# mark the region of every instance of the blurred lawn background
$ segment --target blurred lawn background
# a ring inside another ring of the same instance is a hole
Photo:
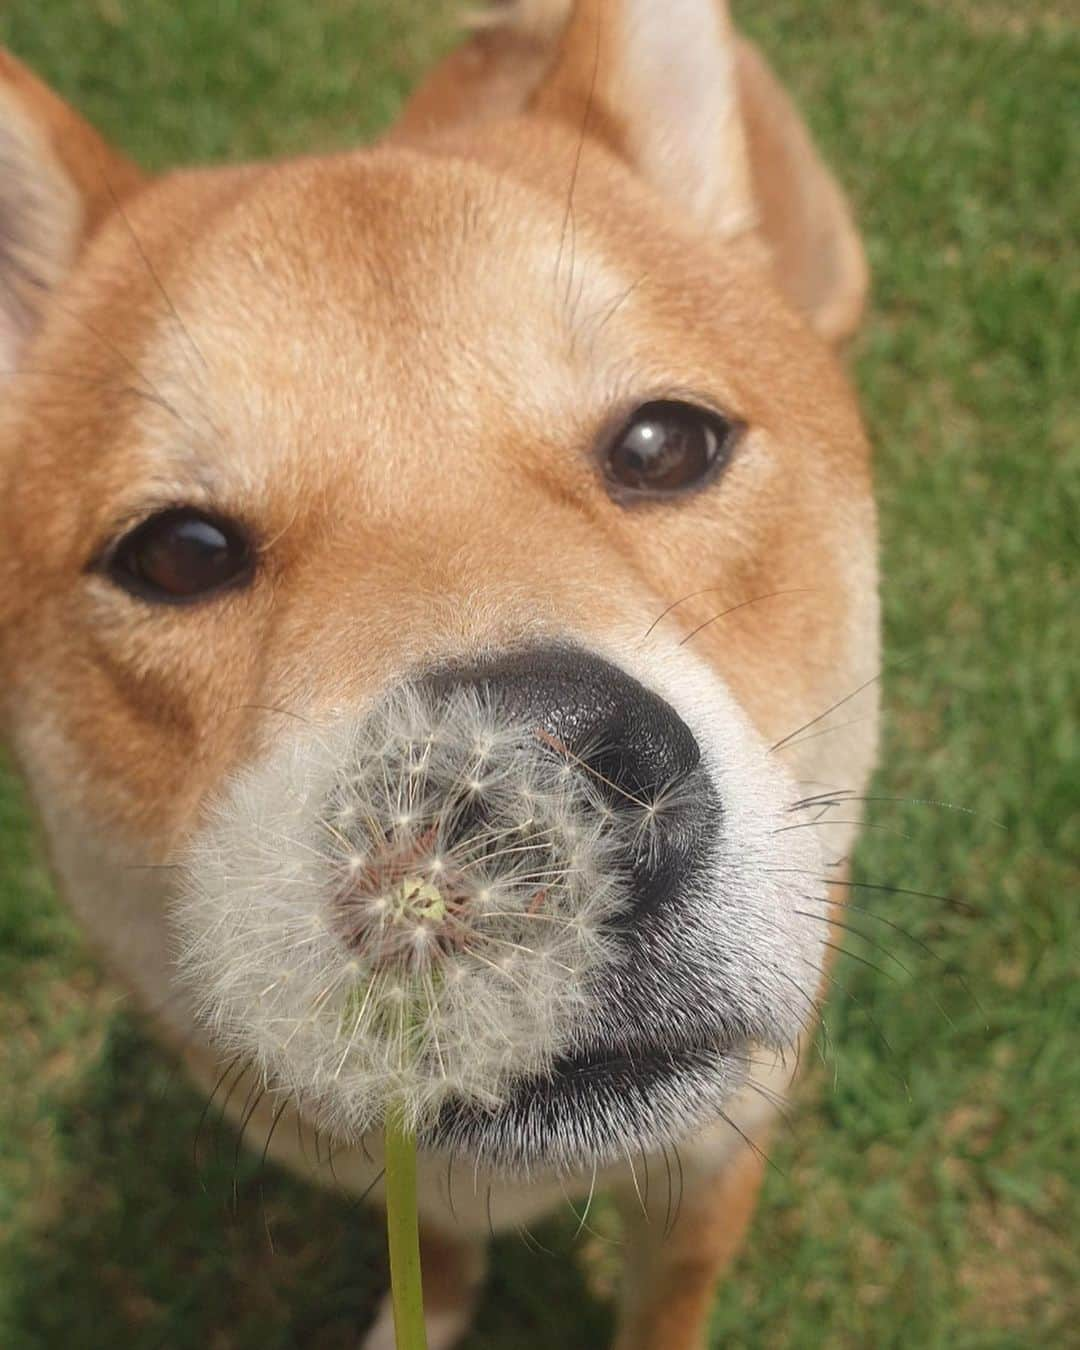
[[[803,1079],[790,1129],[781,1132],[754,1237],[716,1301],[714,1345],[765,1349],[1080,1346],[1075,1253],[1080,1083],[1076,857],[1080,854],[1075,579],[1080,546],[1080,417],[1069,387],[1077,382],[1077,227],[1080,220],[1080,38],[1071,5],[1043,0],[772,0],[735,7],[796,94],[858,208],[876,277],[873,310],[852,358],[878,453],[888,653],[905,661],[886,681],[886,730],[878,794],[951,801],[979,814],[880,802],[857,858],[859,880],[962,897],[963,906],[867,889],[858,902],[915,938],[863,917],[904,966],[850,940],[820,1057]],[[354,1347],[386,1279],[379,1225],[335,1196],[317,1195],[241,1156],[223,1129],[195,1172],[191,1148],[203,1103],[148,1038],[51,894],[18,789],[0,763],[0,1346],[190,1350]],[[441,0],[5,0],[0,38],[148,167],[353,144],[387,124],[416,75],[449,40],[451,7]],[[501,1241],[470,1350],[599,1347],[610,1325],[611,1252],[590,1240],[569,1260]],[[546,1246],[567,1248],[575,1224],[557,1219],[541,1233]],[[860,964],[855,952],[889,968],[887,977]]]

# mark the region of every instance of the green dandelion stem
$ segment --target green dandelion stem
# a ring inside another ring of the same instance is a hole
[[[404,1127],[402,1113],[394,1112],[388,1117],[385,1127],[385,1188],[391,1292],[397,1350],[426,1350],[427,1344],[423,1307],[416,1183],[417,1148],[415,1136]]]

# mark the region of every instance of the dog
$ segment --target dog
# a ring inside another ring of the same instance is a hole
[[[31,793],[58,885],[93,941],[208,1092],[228,1078],[230,1107],[284,1164],[330,1180],[316,1133],[334,1137],[336,1181],[380,1198],[379,1113],[405,1102],[419,1135],[426,1316],[434,1350],[461,1339],[482,1280],[486,1235],[608,1189],[624,1214],[627,1266],[616,1334],[619,1350],[677,1350],[702,1344],[714,1283],[737,1249],[756,1202],[765,1141],[826,982],[828,937],[875,752],[879,655],[875,513],[868,446],[839,355],[864,310],[868,270],[848,206],[777,78],[715,0],[526,0],[496,6],[424,82],[382,141],[351,153],[145,176],[9,54],[0,63],[0,661],[0,725]],[[645,1181],[678,1146],[685,1187],[677,1224],[667,1223]],[[409,977],[425,990],[420,1034],[393,1020]],[[369,1350],[393,1343],[388,1306],[368,1334]]]

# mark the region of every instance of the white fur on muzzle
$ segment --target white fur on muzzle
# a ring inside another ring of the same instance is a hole
[[[422,683],[404,684],[364,711],[331,714],[299,729],[235,781],[188,852],[185,888],[174,910],[182,971],[222,1052],[252,1061],[271,1088],[291,1096],[311,1122],[351,1143],[399,1112],[427,1143],[517,1174],[548,1166],[570,1171],[684,1136],[714,1118],[743,1080],[753,1045],[783,1049],[796,1038],[812,1012],[821,970],[825,909],[820,857],[810,831],[785,830],[792,793],[721,686],[702,699],[697,664],[681,662],[676,672],[637,671],[686,718],[702,749],[701,771],[717,801],[714,836],[673,907],[640,915],[626,859],[646,848],[679,784],[658,785],[654,798],[613,805],[586,767],[473,689],[434,699]]]

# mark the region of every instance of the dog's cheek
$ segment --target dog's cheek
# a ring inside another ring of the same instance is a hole
[[[55,605],[21,644],[14,629],[8,649],[16,658],[5,702],[5,716],[16,753],[35,789],[43,779],[55,784],[90,828],[136,837],[155,848],[182,837],[197,819],[200,805],[243,753],[253,713],[244,709],[257,700],[251,688],[251,661],[240,649],[219,662],[208,658],[204,642],[183,640],[190,650],[186,661],[164,659],[162,651],[133,632],[120,642],[115,635],[93,634],[85,616]]]

